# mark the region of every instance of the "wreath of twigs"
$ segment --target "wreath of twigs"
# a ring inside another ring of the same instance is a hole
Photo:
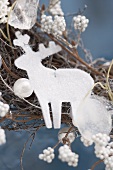
[[[2,96],[0,100],[10,105],[10,111],[4,118],[0,118],[0,123],[2,128],[4,129],[16,131],[19,130],[33,130],[31,137],[34,137],[36,132],[43,126],[45,126],[43,119],[42,112],[38,100],[34,94],[25,100],[18,97],[14,95],[13,90],[13,86],[16,80],[23,77],[27,79],[27,75],[25,71],[16,68],[14,64],[15,59],[24,53],[20,47],[16,47],[12,46],[15,35],[15,29],[9,26],[10,39],[12,40],[8,41],[2,34],[8,35],[6,26],[3,24],[1,29],[3,33],[1,31],[0,38],[0,52],[2,59],[2,66],[0,70],[0,91],[2,92]],[[49,41],[52,40],[57,44],[61,46],[63,50],[59,53],[49,57],[49,58],[43,60],[43,65],[52,69],[63,68],[79,68],[91,74],[95,81],[96,82],[100,82],[104,85],[106,84],[106,80],[107,74],[109,67],[109,65],[105,65],[106,60],[98,59],[90,63],[88,63],[80,57],[76,48],[75,49],[76,44],[75,40],[71,39],[64,33],[63,38],[55,38],[54,36],[40,31],[40,19],[39,17],[35,25],[31,30],[25,31],[20,31],[23,33],[27,33],[31,37],[32,37],[30,41],[30,45],[34,51],[38,51],[38,44],[43,42],[45,46],[48,46]],[[72,121],[68,113],[70,112],[70,103],[62,103],[62,118],[61,122],[68,125],[72,128]],[[107,90],[103,90],[98,84],[93,90],[94,93],[100,96],[102,96],[110,100]],[[113,72],[111,67],[109,77],[109,81],[111,92],[113,89]],[[39,16],[41,16],[41,13],[44,9],[44,4],[42,8],[39,7]],[[99,162],[93,165],[91,169],[94,170],[95,167]],[[52,119],[52,113],[51,116]],[[51,112],[51,107],[50,110]],[[27,142],[25,145],[26,146]],[[22,159],[21,162],[22,164]]]

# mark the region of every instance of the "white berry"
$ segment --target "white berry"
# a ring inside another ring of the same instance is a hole
[[[82,136],[81,139],[81,140],[86,147],[87,147],[93,144],[93,140],[88,140]]]
[[[33,93],[33,89],[30,83],[30,80],[29,80],[25,78],[21,78],[19,79],[14,83],[14,87],[13,87],[15,95],[16,95],[21,98],[25,98],[28,97]]]

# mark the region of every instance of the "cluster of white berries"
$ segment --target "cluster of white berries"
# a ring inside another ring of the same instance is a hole
[[[59,149],[59,159],[63,162],[67,162],[69,166],[71,166],[76,167],[78,164],[78,158],[79,158],[78,154],[75,153],[71,151],[70,147],[67,145],[63,145],[65,146],[61,146]]]
[[[104,159],[104,162],[106,166],[105,170],[113,170],[113,156],[110,156],[112,157],[108,157],[105,161]]]
[[[93,144],[93,140],[89,140],[85,138],[84,138],[82,135],[81,140],[86,147],[91,146]]]
[[[92,139],[90,141],[86,139],[83,137],[81,137],[81,141],[83,142],[85,146],[89,146],[93,144],[93,141],[95,145],[94,150],[95,148],[95,154],[97,158],[99,158],[104,161],[104,163],[106,166],[106,170],[113,170],[113,142],[110,142],[110,138],[107,134],[103,134],[99,133],[97,134],[92,136]]]
[[[84,32],[86,29],[88,25],[89,21],[85,16],[79,15],[74,17],[73,16],[74,26],[75,30],[80,30],[78,31]]]
[[[7,113],[9,109],[9,105],[8,104],[4,104],[1,100],[0,103],[0,117],[4,117]]]
[[[57,14],[54,18],[54,23],[52,28],[52,32],[54,36],[61,35],[63,35],[61,34],[65,31],[66,25],[66,24],[65,20],[63,16],[59,16]]]
[[[110,140],[110,138],[107,134],[103,134],[99,133],[97,134],[92,136],[92,140],[94,141],[95,145],[104,146],[106,146]]]
[[[109,144],[110,138],[108,135],[99,133],[99,134],[93,136],[92,138],[95,144],[95,151],[96,157],[101,158],[99,159],[104,160],[104,162],[106,166],[106,170],[113,170],[113,142],[110,142]]]
[[[52,32],[53,22],[52,16],[47,16],[43,14],[41,17],[41,29],[43,32],[47,32],[49,34]]]
[[[0,145],[5,144],[6,143],[6,139],[5,132],[4,130],[0,128]]]
[[[39,154],[39,159],[42,160],[46,161],[47,163],[51,163],[55,156],[54,151],[54,149],[50,147],[48,147],[48,148],[43,150],[43,154]]]
[[[8,7],[9,3],[8,0],[0,0],[0,23],[6,23],[7,21],[7,17],[9,10],[10,12],[10,7]]]
[[[113,169],[113,142],[110,142],[107,146],[106,148],[109,149],[109,155],[111,155],[107,157],[104,161],[104,162],[106,166],[106,170],[110,170]]]
[[[63,32],[64,32],[66,27],[66,23],[65,20],[63,16],[57,16],[59,15],[54,16],[54,20],[53,21],[52,16],[50,16],[42,15],[41,18],[41,29],[43,32],[47,32],[49,34],[54,34],[52,35],[56,36],[60,35],[61,36]]]
[[[50,0],[49,8],[49,12],[53,15],[57,15],[64,16],[64,12],[62,10],[61,5],[61,1],[59,0]]]
[[[110,149],[107,147],[103,146],[95,145],[95,153],[97,158],[104,159],[108,158],[110,153]]]

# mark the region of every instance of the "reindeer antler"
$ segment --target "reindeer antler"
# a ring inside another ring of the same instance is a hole
[[[55,44],[54,41],[50,41],[49,43],[49,47],[47,49],[43,44],[39,44],[39,51],[37,52],[37,56],[38,54],[41,58],[42,59],[46,58],[46,57],[54,54],[57,53],[63,49],[58,45]]]
[[[52,41],[49,42],[49,47],[47,48],[42,44],[43,43],[39,44],[39,51],[37,52],[36,53],[38,57],[42,59],[46,58],[46,57],[54,54],[57,53],[63,49],[58,45],[57,45]],[[18,39],[13,40],[13,44],[19,46],[23,48],[26,53],[29,51],[33,51],[32,50],[28,44],[30,39],[30,38],[27,34],[23,35],[22,35],[18,30],[15,34],[17,38]]]
[[[20,31],[17,31],[15,34],[17,38],[18,39],[14,39],[13,42],[14,45],[22,47],[25,51],[27,51],[29,46],[28,44],[30,39],[30,37],[26,34],[22,35]]]

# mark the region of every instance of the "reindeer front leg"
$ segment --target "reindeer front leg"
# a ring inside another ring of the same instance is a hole
[[[56,129],[60,128],[61,124],[61,102],[59,102],[53,101],[55,102],[51,102],[52,111],[53,119],[54,128]]]
[[[47,128],[52,128],[52,124],[50,116],[49,107],[48,103],[46,102],[48,101],[44,101],[40,99],[39,102],[40,100],[40,104],[42,111],[45,123]]]

